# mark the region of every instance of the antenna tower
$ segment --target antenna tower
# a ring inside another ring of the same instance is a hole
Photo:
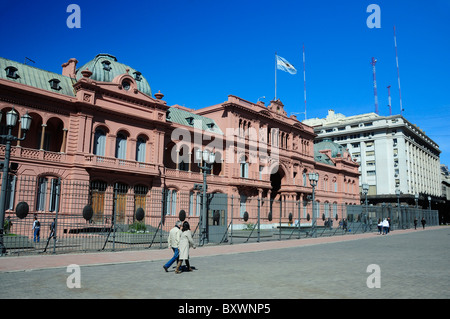
[[[396,39],[395,24],[393,28],[394,30],[394,41],[395,47],[396,61],[398,80],[399,95],[400,103],[400,113],[402,116],[402,113],[404,110],[402,106],[401,89],[400,83],[399,66],[398,60],[397,43]]]
[[[391,99],[390,90],[391,86],[389,86],[391,85],[387,86],[388,92],[388,101],[389,113],[390,117],[392,114]]]
[[[305,47],[303,43],[303,66],[304,84],[304,96],[305,112],[305,121],[307,118],[307,114],[306,112],[307,110],[306,105],[307,107],[306,98],[306,80],[305,63]]]
[[[373,56],[371,64],[373,67],[373,85],[374,89],[375,107],[375,113],[378,114],[379,114],[378,107],[377,87],[376,82],[376,72],[375,65],[377,61]]]

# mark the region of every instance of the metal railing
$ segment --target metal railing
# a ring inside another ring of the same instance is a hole
[[[9,255],[45,253],[49,254],[62,253],[148,249],[159,249],[167,247],[167,234],[183,213],[190,224],[196,243],[200,238],[200,229],[199,225],[203,202],[201,194],[196,192],[185,193],[174,190],[160,189],[150,189],[142,185],[132,186],[118,183],[110,184],[99,182],[81,182],[63,181],[57,178],[18,177],[7,191],[7,205],[3,241]],[[316,203],[301,201],[283,201],[265,198],[253,198],[208,194],[207,219],[207,243],[216,244],[225,244],[282,240],[372,232],[377,232],[378,221],[388,217],[392,230],[413,228],[415,218],[421,228],[421,218],[426,219],[426,226],[438,225],[438,212],[434,210],[425,210],[408,207],[340,205],[333,203]],[[38,232],[35,221],[39,221],[40,226]],[[27,210],[27,217],[21,218]]]

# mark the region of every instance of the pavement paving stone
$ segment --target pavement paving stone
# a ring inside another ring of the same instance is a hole
[[[448,276],[450,237],[450,227],[441,226],[420,230],[404,230],[392,232],[388,235],[363,234],[259,243],[199,247],[191,250],[190,261],[196,270],[176,275],[172,267],[167,274],[161,266],[172,256],[168,249],[155,250],[35,256],[7,257],[0,258],[0,299],[50,298],[87,299],[125,298],[174,299],[322,299],[366,299],[370,298],[431,299],[448,299],[450,295]],[[81,288],[68,288],[67,282],[72,273],[66,268],[72,263],[80,266]],[[367,270],[372,263],[380,268],[380,288],[368,288],[367,281],[373,273]],[[173,294],[175,286],[180,294]]]

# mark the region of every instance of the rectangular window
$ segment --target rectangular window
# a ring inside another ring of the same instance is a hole
[[[177,191],[175,190],[173,190],[172,193],[171,211],[171,215],[174,216],[176,215],[177,209]]]
[[[47,178],[43,177],[40,177],[38,183],[37,197],[36,206],[36,210],[39,211],[43,211],[45,210],[45,206],[47,187],[47,182],[48,182]]]
[[[49,211],[54,212],[58,206],[59,202],[60,187],[59,180],[57,179],[52,179],[51,182],[51,186],[49,200]]]
[[[241,162],[241,177],[244,178],[248,178],[248,163],[244,162]]]
[[[366,164],[368,167],[372,167],[375,166],[375,161],[367,161]]]

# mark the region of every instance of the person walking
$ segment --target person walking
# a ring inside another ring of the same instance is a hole
[[[40,240],[40,223],[36,215],[35,216],[35,220],[34,220],[32,229],[34,233],[34,241],[35,243],[37,239],[38,244]]]
[[[382,230],[383,226],[382,221],[381,219],[378,219],[378,223],[377,225],[378,229],[378,233],[381,234],[382,234]]]
[[[417,228],[418,221],[416,216],[414,219],[414,223],[415,231]]]
[[[425,221],[424,217],[422,217],[421,223],[423,227],[423,229],[425,229],[426,219]]]
[[[387,219],[385,218],[382,223],[383,233],[383,235],[387,235],[389,232],[389,223]]]
[[[347,221],[344,217],[343,222],[343,229],[346,233],[347,231]]]
[[[181,273],[181,272],[180,268],[183,261],[183,259],[187,267],[188,271],[192,271],[192,268],[190,267],[189,258],[189,251],[190,247],[191,247],[195,249],[196,247],[193,240],[191,231],[190,230],[190,226],[189,224],[186,220],[183,224],[179,247],[179,260],[176,268],[175,273]]]
[[[174,253],[173,257],[166,263],[163,267],[167,273],[169,268],[175,261],[176,260],[178,264],[179,256],[179,245],[181,234],[181,230],[180,228],[182,223],[181,221],[177,221],[174,227],[170,230],[168,238],[168,247],[172,249]]]
[[[50,226],[50,234],[47,241],[46,245],[43,251],[44,252],[46,252],[48,246],[51,239],[52,238],[54,238],[55,241],[57,241],[56,238],[56,220],[54,217],[53,221]]]

